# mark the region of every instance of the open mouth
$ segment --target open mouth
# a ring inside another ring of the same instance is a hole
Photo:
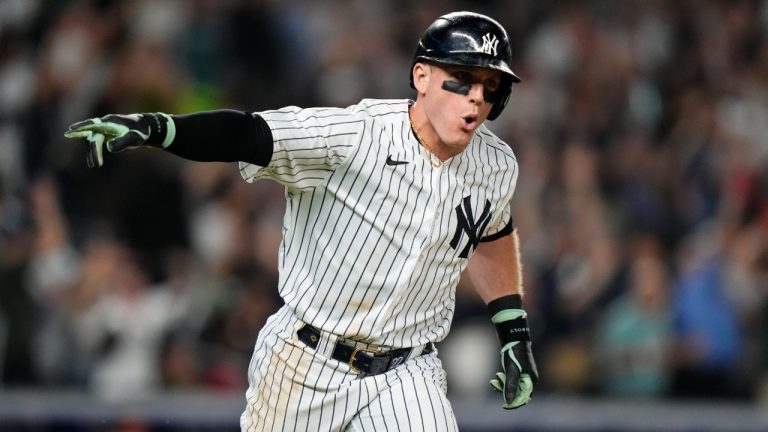
[[[472,114],[470,115],[466,115],[462,117],[464,122],[462,127],[466,130],[471,130],[475,128],[477,124],[477,115]]]

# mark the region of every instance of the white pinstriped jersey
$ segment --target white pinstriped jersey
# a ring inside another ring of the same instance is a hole
[[[259,113],[270,126],[274,140],[273,156],[267,168],[240,162],[241,176],[248,182],[267,177],[285,185],[287,203],[279,256],[279,293],[298,318],[323,330],[352,339],[393,347],[409,347],[442,340],[447,333],[454,313],[455,288],[478,239],[497,233],[511,222],[510,205],[518,174],[517,162],[511,148],[481,125],[467,148],[437,168],[431,164],[411,130],[408,117],[409,100],[366,99],[348,108],[308,108],[289,107]]]

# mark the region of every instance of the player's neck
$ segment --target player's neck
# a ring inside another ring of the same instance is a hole
[[[452,149],[445,145],[424,112],[418,104],[414,104],[409,109],[409,117],[415,134],[421,145],[425,148],[428,153],[427,157],[431,156],[441,164],[455,155],[459,152]]]

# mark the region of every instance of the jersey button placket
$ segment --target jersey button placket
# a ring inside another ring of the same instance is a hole
[[[432,198],[429,205],[429,219],[426,221],[429,227],[430,235],[430,239],[434,240],[439,237],[439,233],[440,227],[436,225],[441,221],[440,214],[441,209],[449,192],[450,188],[448,177],[448,171],[443,168],[447,165],[444,164],[439,167],[433,167],[431,172],[430,181],[430,186],[432,189]]]

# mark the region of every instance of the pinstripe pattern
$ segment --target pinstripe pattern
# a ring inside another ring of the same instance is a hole
[[[279,253],[279,291],[287,306],[272,318],[260,334],[249,370],[248,404],[241,420],[243,430],[421,430],[456,431],[455,419],[445,395],[445,375],[435,354],[415,358],[385,374],[359,380],[346,366],[319,354],[296,340],[295,330],[306,322],[330,334],[393,348],[419,346],[445,338],[454,314],[455,289],[468,258],[460,256],[462,249],[473,252],[472,241],[499,232],[511,219],[509,205],[517,179],[517,162],[510,148],[481,125],[468,147],[436,169],[426,160],[408,122],[408,100],[366,100],[347,108],[286,108],[259,113],[273,130],[274,153],[267,167],[240,163],[240,173],[247,182],[269,178],[285,186],[287,204]],[[483,232],[467,232],[461,228],[460,218],[469,226],[485,226]],[[490,219],[481,225],[478,220],[487,202],[490,207]],[[409,163],[389,167],[385,162],[388,158]],[[459,239],[456,248],[450,245],[453,238]]]
[[[483,236],[499,231],[510,219],[509,204],[517,177],[517,162],[510,148],[481,126],[467,150],[444,163],[443,168],[434,168],[425,160],[408,124],[406,100],[365,100],[347,109],[323,108],[303,109],[292,107],[260,113],[274,131],[275,153],[268,167],[241,163],[241,174],[248,182],[268,177],[284,185],[288,202],[284,222],[284,238],[280,248],[280,294],[301,319],[329,332],[364,341],[396,347],[414,346],[444,339],[453,315],[454,289],[467,262],[448,244],[458,228],[455,207],[470,195],[471,207],[479,213],[487,199],[492,205],[492,219]],[[387,166],[383,163],[390,154],[394,160],[409,161],[407,165]]]
[[[455,418],[446,395],[446,376],[436,352],[414,358],[384,374],[359,379],[347,365],[331,360],[306,346],[295,337],[295,331],[302,324],[286,306],[271,318],[259,336],[250,369],[246,411],[241,415],[241,428],[244,432],[273,431],[458,431]]]

